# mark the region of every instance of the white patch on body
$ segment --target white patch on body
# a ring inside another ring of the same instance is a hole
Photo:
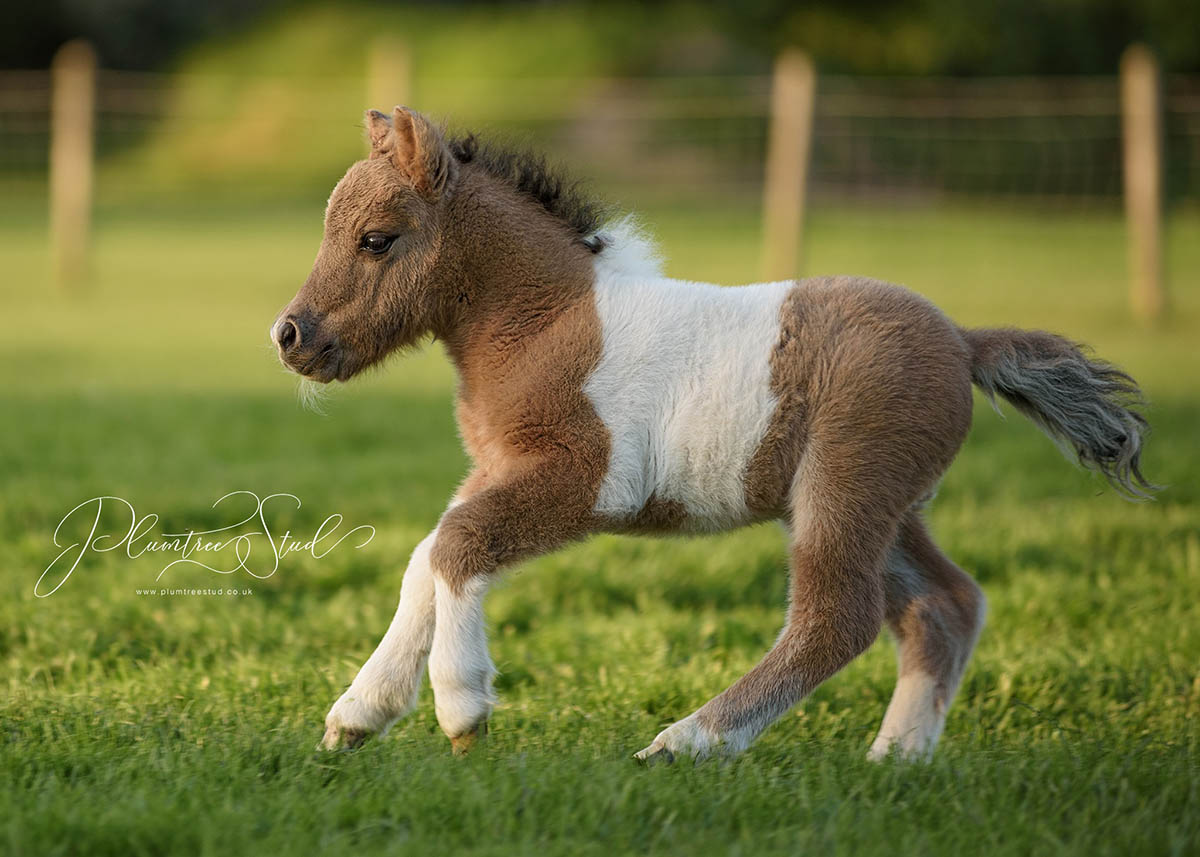
[[[687,511],[689,529],[719,530],[747,521],[744,481],[747,466],[767,430],[777,404],[771,392],[769,355],[779,336],[781,305],[794,282],[728,287],[662,278],[656,257],[646,241],[623,224],[596,259],[594,293],[602,331],[603,355],[583,389],[612,437],[609,469],[601,486],[595,512],[623,521],[637,514],[650,498],[681,503]]]
[[[611,277],[627,279],[656,279],[664,277],[662,256],[651,238],[641,228],[633,215],[627,215],[605,227],[595,236],[603,242],[604,248],[596,261],[596,268]]]

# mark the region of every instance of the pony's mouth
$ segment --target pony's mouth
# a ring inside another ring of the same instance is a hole
[[[324,346],[301,365],[293,369],[303,377],[324,383],[331,381],[338,377],[342,361],[342,351],[336,344],[331,342]]]
[[[329,383],[333,381],[346,381],[355,373],[357,362],[349,352],[336,341],[330,341],[314,351],[299,354],[295,351],[281,352],[278,357],[285,368],[307,379],[321,383]]]

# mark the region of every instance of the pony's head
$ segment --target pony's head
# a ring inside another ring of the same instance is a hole
[[[372,149],[368,159],[353,164],[332,192],[326,211],[323,238],[313,269],[302,287],[272,325],[271,337],[285,366],[303,376],[321,382],[346,379],[435,328],[453,300],[441,253],[450,193],[457,174],[457,163],[441,133],[422,115],[398,106],[390,117],[372,109],[365,119]]]

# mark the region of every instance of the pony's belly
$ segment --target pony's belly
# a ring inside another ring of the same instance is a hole
[[[728,401],[688,402],[663,429],[655,450],[651,454],[660,457],[664,464],[651,488],[654,496],[681,503],[687,514],[687,529],[718,530],[746,523],[750,516],[746,501],[745,479],[750,460],[760,444],[776,405],[766,380],[754,379],[749,389],[727,390]]]

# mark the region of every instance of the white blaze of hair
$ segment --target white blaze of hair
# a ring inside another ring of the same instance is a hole
[[[778,403],[770,390],[770,353],[779,336],[781,303],[795,283],[787,282],[729,287],[664,278],[657,254],[628,218],[600,232],[607,246],[595,258],[595,299],[602,330],[603,355],[583,389],[611,435],[611,460],[594,509],[597,513],[625,520],[636,514],[651,497],[683,504],[693,529],[721,529],[747,520],[744,480],[749,461],[762,440]]]

